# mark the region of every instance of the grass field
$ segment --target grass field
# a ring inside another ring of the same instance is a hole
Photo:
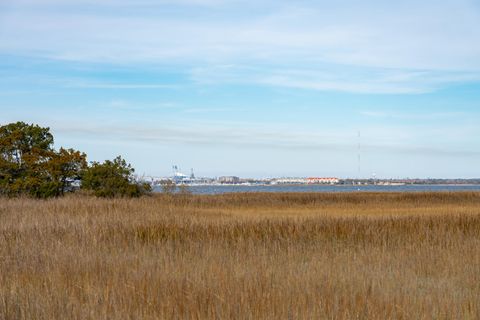
[[[79,196],[43,201],[24,199],[0,199],[0,319],[480,319],[480,193],[354,193],[348,194],[240,194],[209,196],[168,197],[159,195],[137,199],[120,199],[108,200]]]

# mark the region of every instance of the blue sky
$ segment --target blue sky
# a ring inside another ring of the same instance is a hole
[[[122,154],[141,174],[161,176],[170,174],[172,165],[176,164],[188,172],[193,167],[199,176],[239,175],[244,177],[303,176],[369,177],[374,173],[379,177],[480,177],[480,1],[453,0],[437,1],[342,1],[160,0],[0,0],[0,122],[27,121],[50,127],[56,139],[56,146],[72,147],[86,152],[91,160],[102,161]],[[361,172],[357,167],[358,131],[361,135]]]

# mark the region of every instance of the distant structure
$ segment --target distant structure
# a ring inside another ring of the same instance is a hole
[[[290,178],[286,177],[288,178],[280,178],[272,179],[270,184],[337,184],[341,181],[340,180],[339,178],[331,177],[310,177],[306,178],[294,177]]]
[[[305,184],[306,182],[306,178],[298,177],[284,177],[280,178],[277,178],[272,180],[271,184]]]
[[[310,177],[306,179],[306,183],[309,184],[338,184],[340,180],[338,178],[332,177]]]
[[[173,165],[172,168],[173,172],[172,181],[177,184],[181,184],[186,183],[189,179],[187,175],[180,172],[178,167],[177,165]]]
[[[357,156],[358,162],[358,178],[360,178],[361,172],[361,134],[359,130],[358,133],[358,158]]]
[[[240,182],[240,178],[236,176],[222,176],[218,178],[218,182],[222,183],[223,184],[238,184]]]

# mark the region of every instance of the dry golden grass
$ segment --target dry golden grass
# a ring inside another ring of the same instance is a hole
[[[414,194],[376,193],[350,194],[250,194],[174,197],[155,196],[130,200],[124,199],[106,200],[75,196],[45,201],[25,199],[0,199],[0,319],[480,319],[480,193],[418,193]]]

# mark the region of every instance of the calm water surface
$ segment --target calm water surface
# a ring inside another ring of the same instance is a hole
[[[189,189],[193,194],[217,194],[230,193],[253,192],[418,192],[441,191],[480,191],[480,185],[408,185],[392,186],[370,185],[360,186],[344,185],[253,185],[249,186],[241,185],[227,185],[213,186],[209,185],[207,186],[190,186]],[[161,192],[161,188],[155,188],[155,192]]]

